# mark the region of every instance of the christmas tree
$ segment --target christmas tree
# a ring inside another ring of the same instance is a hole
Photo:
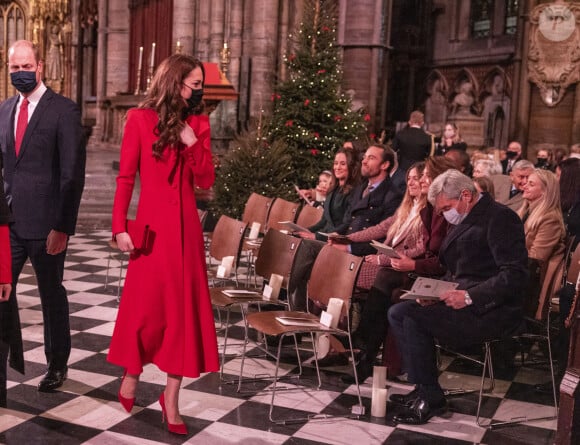
[[[242,133],[235,138],[235,147],[228,152],[222,160],[214,185],[215,199],[210,203],[213,213],[219,215],[224,214],[234,218],[241,219],[246,201],[253,191],[269,197],[278,197],[290,200],[296,200],[296,195],[290,177],[292,176],[291,159],[285,145],[282,141],[276,141],[270,145],[261,135],[260,125],[257,130]]]
[[[272,97],[274,104],[269,128],[268,141],[274,141],[280,139],[285,142],[292,161],[293,181],[305,187],[310,187],[315,184],[320,172],[330,167],[336,150],[346,141],[360,138],[366,131],[366,122],[371,118],[360,112],[351,110],[351,99],[340,92],[342,77],[340,51],[336,44],[336,30],[337,0],[305,0],[303,21],[296,36],[291,36],[294,49],[284,57],[288,68],[289,78],[277,86]]]

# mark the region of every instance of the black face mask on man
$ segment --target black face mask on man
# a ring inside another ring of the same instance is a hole
[[[36,71],[18,71],[10,73],[11,81],[12,85],[21,93],[27,93],[33,91],[36,87],[38,83],[36,76]]]
[[[507,158],[509,159],[513,159],[517,157],[519,152],[513,151],[508,150],[506,153]]]

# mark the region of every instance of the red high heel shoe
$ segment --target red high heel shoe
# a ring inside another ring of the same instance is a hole
[[[167,418],[167,427],[169,432],[176,434],[183,435],[187,435],[188,433],[185,423],[177,424],[173,424],[169,423],[166,412],[165,402],[164,397],[163,391],[159,399],[159,403],[161,407],[162,411],[162,422],[163,424]]]
[[[135,397],[131,398],[126,398],[121,395],[121,388],[126,375],[127,371],[125,370],[122,378],[120,388],[119,386],[118,397],[119,401],[125,410],[130,413],[134,405],[135,401]]]

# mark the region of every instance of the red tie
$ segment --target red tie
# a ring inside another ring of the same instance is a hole
[[[28,124],[28,106],[29,102],[25,97],[22,102],[20,107],[19,114],[17,122],[16,131],[15,148],[16,156],[18,156],[23,138]]]

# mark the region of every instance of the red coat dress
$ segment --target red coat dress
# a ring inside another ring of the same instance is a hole
[[[113,208],[112,229],[114,234],[126,231],[125,223],[137,172],[140,176],[141,188],[136,217],[137,222],[149,225],[155,236],[150,254],[134,255],[130,259],[116,323],[107,360],[127,369],[129,374],[141,374],[143,364],[153,363],[166,373],[196,378],[200,373],[217,371],[219,366],[215,328],[207,281],[202,231],[195,202],[194,184],[207,189],[213,184],[215,177],[210,146],[210,129],[208,116],[192,116],[187,120],[199,140],[193,145],[185,148],[179,156],[175,149],[166,149],[159,160],[153,157],[152,145],[155,140],[154,129],[158,121],[156,111],[149,109],[133,109],[128,112],[121,149],[120,166]]]

